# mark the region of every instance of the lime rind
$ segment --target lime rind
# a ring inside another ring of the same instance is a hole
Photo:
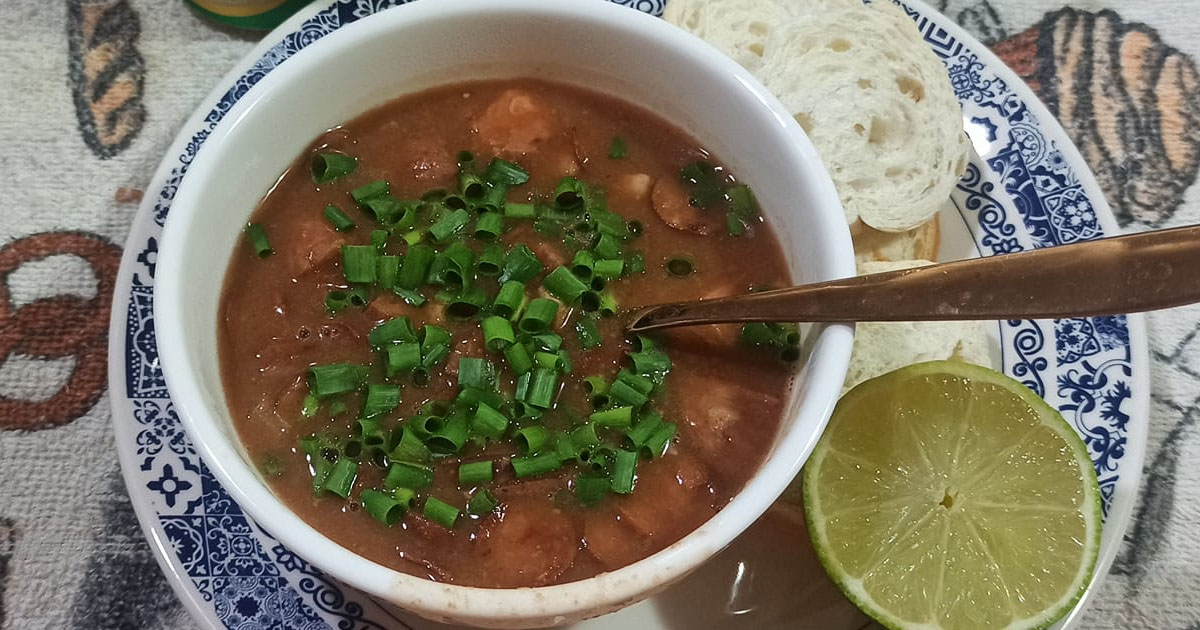
[[[1083,484],[1082,508],[1078,510],[1084,521],[1087,534],[1083,558],[1071,584],[1059,599],[1037,615],[1012,620],[1003,630],[1041,630],[1049,627],[1065,616],[1076,606],[1091,582],[1099,555],[1102,514],[1098,481],[1085,445],[1079,435],[1055,409],[1021,383],[999,372],[959,361],[931,361],[902,368],[861,383],[842,397],[837,407],[852,406],[858,399],[875,395],[879,388],[888,386],[890,381],[898,381],[939,374],[997,385],[1019,397],[1037,412],[1042,425],[1049,428],[1066,442],[1079,466]],[[878,603],[865,588],[862,580],[848,575],[830,548],[824,512],[816,489],[818,475],[826,457],[832,449],[830,436],[836,431],[836,408],[825,434],[811,455],[802,474],[805,517],[818,558],[827,573],[852,603],[880,624],[892,630],[950,630],[937,622],[921,623],[900,618]],[[1025,509],[1037,509],[1035,504]]]

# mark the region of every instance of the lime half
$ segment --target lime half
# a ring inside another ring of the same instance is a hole
[[[1008,630],[1044,628],[1066,614],[1082,595],[1094,570],[1100,541],[1100,496],[1096,477],[1083,442],[1060,414],[1022,384],[992,370],[955,361],[935,361],[906,367],[860,384],[843,397],[804,471],[805,512],[815,548],[829,575],[858,607],[890,629]]]

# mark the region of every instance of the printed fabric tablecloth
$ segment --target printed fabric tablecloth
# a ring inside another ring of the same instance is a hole
[[[255,36],[223,29],[197,18],[178,0],[5,0],[0,3],[0,630],[194,628],[157,565],[133,514],[114,452],[106,380],[106,338],[113,283],[125,237],[142,192],[177,129],[222,75],[253,45]],[[1200,222],[1200,187],[1194,187],[1200,149],[1200,82],[1194,57],[1200,53],[1200,0],[1123,2],[1028,0],[943,0],[932,3],[986,42],[1027,81],[1062,122],[1090,163],[1125,229],[1138,230]],[[1083,629],[1200,630],[1200,400],[1200,306],[1149,315],[1153,387],[1149,450],[1139,505],[1111,575],[1083,621]]]

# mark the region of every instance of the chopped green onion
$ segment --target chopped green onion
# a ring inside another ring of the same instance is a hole
[[[341,249],[343,260],[343,270],[346,280],[351,283],[362,283],[367,284],[374,283],[376,279],[376,261],[377,251],[375,247],[368,245],[343,245]]]
[[[444,243],[459,232],[466,226],[470,219],[470,213],[464,209],[457,209],[445,214],[434,223],[429,229],[429,233],[435,242]]]
[[[408,304],[417,307],[422,306],[426,301],[425,296],[415,290],[405,289],[397,286],[392,288],[393,292],[404,301]]]
[[[468,419],[464,413],[455,412],[451,414],[446,420],[441,429],[433,433],[426,441],[426,445],[432,453],[444,455],[458,453],[469,439],[469,428]]]
[[[485,172],[484,178],[494,184],[514,186],[526,183],[529,179],[529,173],[517,164],[498,158],[494,158],[489,165]]]
[[[596,291],[588,290],[579,295],[579,303],[581,308],[584,312],[591,313],[599,311],[601,307],[601,296]]]
[[[368,335],[368,342],[373,347],[379,348],[391,343],[402,342],[417,342],[418,338],[410,320],[407,316],[400,316],[382,323],[373,328]]]
[[[499,502],[489,490],[485,488],[481,488],[473,494],[466,507],[468,513],[475,516],[482,516],[490,513],[498,507]]]
[[[726,214],[726,225],[728,233],[733,236],[738,237],[742,236],[745,232],[746,227],[742,218],[732,211],[728,211]]]
[[[442,282],[450,290],[456,292],[471,286],[474,275],[474,253],[463,241],[455,241],[438,255],[445,258],[445,268],[442,275]]]
[[[630,406],[622,406],[595,412],[589,416],[590,421],[598,427],[605,428],[627,428],[631,425],[633,408]]]
[[[301,448],[305,452],[312,474],[312,488],[314,494],[319,494],[332,468],[332,463],[326,455],[327,448],[321,439],[313,436],[300,439]]]
[[[491,308],[493,314],[497,316],[512,320],[520,313],[525,302],[526,298],[524,286],[521,282],[510,280],[502,284]]]
[[[602,316],[611,316],[617,313],[619,307],[615,297],[610,293],[606,292],[600,295],[600,299],[598,313]]]
[[[643,395],[649,396],[654,387],[655,383],[650,379],[628,370],[621,370],[618,375],[617,380],[631,387]]]
[[[356,287],[348,290],[332,290],[327,293],[324,302],[326,309],[331,315],[339,312],[350,306],[363,307],[369,302],[369,296],[367,290],[363,287]]]
[[[392,412],[398,405],[401,398],[399,386],[387,384],[370,384],[367,388],[367,392],[365,397],[361,414],[362,418],[369,419]]]
[[[609,382],[601,376],[595,375],[584,379],[584,386],[587,393],[594,395],[607,393],[609,389]]]
[[[614,136],[610,142],[609,151],[609,157],[613,159],[622,159],[627,157],[627,146],[625,140],[619,136]]]
[[[434,497],[428,497],[424,505],[423,512],[424,516],[448,529],[452,529],[458,518],[460,513],[459,509],[452,506]]]
[[[632,387],[624,381],[618,379],[612,385],[608,393],[610,400],[620,405],[624,405],[639,408],[645,404],[648,400],[647,396],[643,393]]]
[[[642,375],[657,383],[661,383],[666,374],[671,370],[672,365],[670,359],[664,352],[654,349],[631,353],[627,356],[632,362],[637,373]]]
[[[614,236],[607,234],[602,234],[592,249],[597,258],[606,259],[620,258],[622,251],[620,243]]]
[[[619,258],[597,260],[593,268],[596,275],[609,280],[619,278],[622,274],[624,269],[625,261]]]
[[[660,428],[664,424],[661,414],[651,411],[645,411],[640,414],[637,423],[630,429],[626,433],[630,443],[635,449],[639,448],[645,444]]]
[[[601,346],[603,340],[596,321],[594,317],[581,317],[576,323],[576,329],[581,349],[586,350],[592,349]]]
[[[524,399],[528,404],[541,409],[547,409],[552,406],[554,397],[557,393],[559,381],[557,373],[553,370],[542,368],[535,368],[529,386],[529,391]]]
[[[441,430],[445,423],[445,420],[442,413],[433,411],[424,411],[408,419],[407,425],[413,434],[417,437],[423,440],[427,440],[434,433]]]
[[[479,403],[484,403],[494,408],[502,408],[506,402],[497,390],[493,389],[483,389],[475,387],[462,387],[454,400],[454,406],[467,412],[472,412]]]
[[[476,271],[479,275],[488,276],[497,276],[502,272],[504,252],[501,246],[496,243],[491,243],[480,253],[476,261],[475,266]]]
[[[612,491],[619,494],[631,494],[634,489],[636,472],[638,460],[638,455],[637,451],[617,450],[615,454],[611,482]]]
[[[496,316],[491,316],[484,319],[481,324],[486,346],[490,351],[495,352],[502,351],[515,341],[515,335],[511,324],[507,318]]]
[[[585,291],[589,290],[588,286],[566,267],[558,266],[544,279],[543,284],[550,293],[567,303],[574,303]]]
[[[368,370],[366,366],[343,363],[335,364],[319,365],[308,368],[306,375],[308,388],[312,394],[319,398],[355,391],[363,385],[368,375]]]
[[[555,300],[544,298],[534,298],[527,306],[519,322],[518,327],[523,333],[534,334],[541,333],[549,329],[553,323],[558,311],[559,305]]]
[[[459,173],[459,190],[463,197],[469,201],[478,201],[484,196],[486,183],[480,176],[470,171],[464,171]]]
[[[550,332],[537,334],[532,336],[531,339],[536,345],[540,349],[547,352],[557,352],[562,346],[562,337],[556,333]]]
[[[392,463],[384,480],[384,485],[390,489],[401,487],[418,490],[432,485],[434,478],[434,472],[432,468],[423,465],[405,462]]]
[[[607,476],[591,474],[581,475],[575,480],[575,485],[576,493],[581,502],[586,506],[590,506],[594,505],[603,499],[611,489],[611,482]]]
[[[424,282],[430,267],[436,255],[435,250],[425,245],[415,244],[410,246],[401,266],[396,285],[404,289],[415,290]]]
[[[582,209],[587,190],[585,184],[576,178],[568,176],[563,178],[556,187],[554,194],[555,202],[558,208],[568,211],[574,211]]]
[[[351,173],[356,169],[357,159],[338,152],[325,152],[323,153],[316,153],[311,157],[310,168],[312,179],[315,183],[320,184],[328,183]]]
[[[308,393],[303,400],[301,411],[302,416],[306,418],[312,418],[319,411],[320,401],[313,393]]]
[[[504,206],[504,216],[514,219],[532,219],[536,217],[536,208],[534,204],[530,203],[526,203],[506,202]]]
[[[408,372],[421,365],[421,349],[419,344],[414,342],[403,342],[395,344],[390,344],[385,347],[385,373],[389,379],[402,372]]]
[[[519,244],[509,250],[505,258],[504,267],[499,279],[503,283],[511,280],[523,283],[527,282],[544,270],[544,266],[532,251],[525,244]]]
[[[381,287],[387,289],[391,289],[395,287],[398,276],[400,263],[400,257],[391,255],[382,255],[377,258],[376,284]]]
[[[340,400],[334,400],[330,405],[330,412],[331,416],[338,416],[348,411],[348,405],[344,401]]]
[[[677,428],[676,423],[663,423],[641,446],[640,450],[645,453],[651,458],[655,458],[664,454],[671,439],[675,435]]]
[[[474,235],[476,239],[485,240],[494,240],[500,235],[503,229],[503,215],[496,212],[486,212],[477,218]]]
[[[475,357],[464,357],[459,360],[457,382],[460,387],[472,387],[485,390],[490,390],[496,388],[497,374],[494,364],[486,359]]]
[[[398,487],[392,490],[392,496],[406,511],[413,508],[415,505],[416,492],[412,489],[403,487]]]
[[[391,496],[373,489],[363,490],[360,496],[362,505],[365,511],[378,521],[389,527],[393,526],[403,515],[406,510],[405,506]]]
[[[750,221],[759,214],[759,207],[750,186],[742,185],[730,187],[726,192],[729,199],[729,210],[727,214],[727,227],[731,235],[738,236],[742,235]]]
[[[630,256],[627,262],[626,271],[629,275],[641,274],[645,272],[645,257],[643,253],[639,251],[634,251]]]
[[[421,340],[422,365],[427,368],[431,367],[439,362],[449,354],[451,337],[449,331],[437,326],[426,324],[422,329]]]
[[[546,352],[539,351],[534,354],[534,363],[539,367],[552,370],[558,370],[562,367],[559,355]]]
[[[478,204],[477,210],[487,215],[491,215],[496,217],[496,228],[491,237],[499,234],[502,223],[503,209],[506,203],[507,190],[507,186],[501,185],[492,185],[486,191],[482,199]],[[485,239],[490,238],[487,236],[480,236],[477,231],[477,238]]]
[[[354,189],[350,192],[351,196],[357,203],[361,204],[371,198],[389,194],[390,186],[388,182],[383,180],[375,180],[361,187]]]
[[[540,475],[560,469],[563,465],[556,451],[548,451],[535,456],[515,458],[509,460],[516,478],[523,478]]]
[[[521,429],[515,432],[514,436],[517,443],[519,452],[524,456],[535,455],[541,452],[545,447],[551,443],[551,434],[545,427],[537,425],[532,425]]]
[[[430,460],[431,454],[418,436],[404,425],[400,425],[393,430],[386,446],[388,450],[388,458],[395,462],[403,461],[412,462],[425,462]]]
[[[370,238],[371,245],[375,248],[377,253],[382,253],[385,247],[389,235],[388,231],[376,229],[371,231]]]
[[[533,368],[533,361],[524,345],[520,343],[513,343],[503,350],[506,361],[515,374],[522,375],[527,373]]]
[[[637,219],[627,221],[626,226],[627,232],[634,237],[640,236],[644,231],[644,225]]]
[[[323,216],[332,224],[336,231],[343,232],[353,229],[356,225],[354,221],[340,209],[336,205],[328,204],[323,212]]]
[[[675,257],[668,260],[663,266],[671,276],[678,277],[685,277],[690,275],[695,272],[695,266],[692,260],[686,257]]]
[[[585,282],[590,281],[594,274],[595,259],[591,252],[584,250],[579,250],[572,259],[570,270],[574,275]]]
[[[321,488],[343,498],[348,498],[358,475],[358,464],[350,459],[339,459],[333,465]]]
[[[554,449],[559,458],[559,460],[565,464],[576,460],[578,456],[578,452],[571,440],[569,435],[565,433],[560,433],[555,435],[554,440]]]
[[[460,464],[458,474],[459,480],[459,484],[463,486],[475,486],[484,483],[490,482],[493,478],[493,460],[482,461]]]
[[[258,258],[266,258],[274,253],[262,225],[258,223],[248,223],[245,229],[245,233]]]
[[[483,289],[477,286],[473,286],[447,297],[442,293],[438,294],[439,299],[449,297],[445,311],[447,318],[459,320],[471,318],[479,314],[486,305],[487,297]]]
[[[499,440],[507,429],[509,421],[503,414],[484,402],[479,402],[471,422],[472,430],[478,434],[493,440]]]
[[[724,183],[716,167],[703,161],[698,161],[681,169],[680,174],[684,182],[690,185],[691,189],[690,196],[690,205],[697,207],[705,207],[710,206],[724,199]]]
[[[475,158],[474,154],[466,150],[461,150],[456,157],[456,162],[460,171],[470,171],[474,170],[474,162]]]

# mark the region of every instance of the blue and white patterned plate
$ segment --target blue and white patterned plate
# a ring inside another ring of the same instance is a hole
[[[332,581],[250,521],[205,468],[181,426],[166,389],[158,360],[152,316],[155,261],[162,225],[192,159],[217,122],[250,87],[300,49],[343,26],[404,0],[342,0],[311,5],[265,38],[225,79],[186,123],[157,172],[131,230],[118,278],[110,335],[110,384],[119,458],[137,516],[177,594],[202,626],[220,630],[433,628],[433,624],[409,618]],[[944,59],[963,109],[965,124],[978,154],[940,218],[943,234],[942,259],[1008,253],[1116,234],[1116,223],[1090,171],[1063,131],[1027,87],[982,45],[943,16],[919,2],[909,2],[908,10],[935,51]],[[1118,317],[998,322],[994,337],[1005,371],[1041,394],[1071,421],[1088,445],[1101,484],[1105,522],[1098,577],[1106,574],[1130,517],[1144,457],[1149,399],[1148,355],[1142,317]],[[579,625],[588,628],[763,628],[803,626],[852,630],[865,622],[822,577],[798,524],[778,514],[756,525],[730,548],[681,584],[638,606]],[[622,0],[633,9],[660,14],[664,0]],[[780,538],[796,540],[781,554]],[[1077,622],[1082,603],[1063,625]]]

